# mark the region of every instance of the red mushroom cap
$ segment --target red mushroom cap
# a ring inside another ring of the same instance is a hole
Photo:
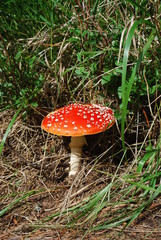
[[[55,111],[50,113],[43,119],[41,127],[46,131],[51,133],[54,134],[64,136],[78,136],[89,135],[99,133],[104,131],[112,126],[115,122],[115,120],[113,112],[109,107],[103,107],[99,105],[92,104],[88,104],[84,105],[78,103],[74,103],[59,109]]]

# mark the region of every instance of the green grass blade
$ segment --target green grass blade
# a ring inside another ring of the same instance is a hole
[[[18,116],[22,109],[22,107],[20,107],[17,111],[16,113],[9,124],[7,129],[4,135],[0,145],[0,155],[1,155],[3,147],[5,143],[7,137],[12,127]]]
[[[149,16],[150,15],[149,11],[148,13],[146,9],[145,9],[135,1],[131,0],[127,0],[127,2],[131,3],[134,7],[136,7],[146,14],[147,15]],[[122,2],[123,2],[123,1],[122,0]]]
[[[160,194],[161,190],[161,184],[152,195],[145,203],[145,201],[136,209],[134,214],[132,215],[130,220],[126,226],[130,225],[141,213],[143,211],[144,211],[145,208],[151,204],[156,197]]]
[[[135,182],[127,180],[125,181],[139,188],[140,189],[148,190],[149,191],[154,192],[161,193],[161,190],[156,189],[152,187],[142,184],[139,182]]]
[[[87,203],[87,204],[82,207],[79,208],[79,212],[81,212],[81,214],[76,218],[70,222],[69,221],[69,225],[71,225],[75,222],[79,220],[81,218],[90,213],[91,214],[92,212],[92,215],[97,212],[98,212],[97,205],[100,210],[102,209],[102,204],[100,204],[100,202],[103,198],[103,197],[107,195],[108,192],[111,188],[111,183],[109,184],[103,189],[97,193],[96,193],[94,198]],[[86,219],[87,221],[88,219],[88,215]]]
[[[41,192],[46,191],[45,189],[42,189],[38,190],[33,190],[29,192],[18,198],[12,202],[6,207],[0,211],[0,217],[1,217],[9,210],[15,205],[21,201],[31,196]]]
[[[128,101],[126,94],[126,90],[127,86],[126,81],[127,67],[129,52],[131,44],[131,41],[135,31],[138,26],[140,22],[141,21],[136,21],[131,28],[127,37],[127,39],[125,45],[123,60],[122,78],[122,114],[121,129],[122,145],[125,152],[125,145],[124,141],[125,141],[124,135],[125,125],[125,120],[127,112],[126,102]]]
[[[152,30],[152,32],[147,42],[144,47],[142,52],[140,53],[139,58],[133,70],[130,78],[128,82],[126,80],[127,68],[128,58],[131,42],[133,36],[135,31],[139,24],[143,22],[144,21],[136,21],[131,28],[128,35],[125,46],[123,61],[122,81],[122,116],[121,127],[122,145],[125,152],[125,139],[124,134],[125,128],[125,124],[127,112],[127,107],[131,90],[133,84],[136,78],[136,73],[150,45],[154,38],[154,34],[155,30]]]
[[[151,35],[150,35],[148,40],[144,47],[142,52],[140,53],[139,58],[137,62],[135,67],[134,68],[131,76],[128,83],[127,88],[127,92],[126,90],[127,95],[126,99],[126,103],[125,105],[127,109],[128,100],[130,95],[131,89],[135,79],[137,70],[138,70],[141,63],[143,59],[144,58],[147,51],[155,36],[154,35],[155,30],[152,30],[152,31]]]
[[[141,173],[142,169],[143,169],[144,165],[150,158],[155,157],[155,152],[158,150],[151,150],[153,151],[148,151],[142,158],[139,162],[137,169],[137,172],[140,173]]]
[[[93,7],[92,12],[93,15],[96,15],[97,10],[99,2],[99,0],[96,0]]]

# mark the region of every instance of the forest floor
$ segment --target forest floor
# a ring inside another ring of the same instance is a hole
[[[89,226],[83,228],[79,225],[68,228],[61,224],[61,217],[50,219],[51,215],[57,212],[60,212],[82,202],[94,193],[104,188],[110,180],[109,176],[115,172],[117,165],[115,162],[102,162],[92,165],[90,159],[92,159],[92,152],[88,153],[88,145],[84,150],[84,156],[86,160],[82,167],[82,174],[77,177],[72,181],[68,179],[69,143],[69,139],[52,136],[46,137],[37,124],[31,126],[26,124],[19,117],[9,134],[3,150],[2,158],[0,164],[1,173],[0,180],[0,200],[1,198],[0,209],[1,213],[5,209],[2,217],[0,221],[0,240],[20,240],[24,239],[43,240],[53,240],[51,239],[63,240],[74,239],[72,240],[89,239],[93,240],[124,239],[136,239],[140,240],[142,239],[157,240],[161,239],[161,197],[154,201],[152,205],[129,226],[124,229],[124,225],[106,230],[91,231]],[[7,111],[1,114],[1,134],[3,135],[9,123],[13,116],[12,112]],[[103,219],[108,209],[103,209],[95,221],[99,221]],[[120,168],[120,173],[126,167],[124,162]],[[107,176],[102,176],[102,170],[107,171]]]

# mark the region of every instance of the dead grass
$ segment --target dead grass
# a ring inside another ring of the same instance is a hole
[[[75,179],[70,181],[67,177],[68,173],[69,145],[69,139],[48,135],[41,131],[40,127],[35,120],[30,119],[30,121],[23,122],[21,117],[19,117],[10,132],[3,150],[0,165],[1,170],[0,185],[1,210],[8,206],[18,198],[33,191],[37,191],[18,202],[9,208],[3,216],[1,222],[0,239],[49,239],[82,239],[87,229],[81,230],[80,227],[73,229],[61,228],[61,216],[51,219],[45,225],[41,226],[40,222],[42,222],[54,213],[60,212],[78,204],[85,200],[90,196],[105,187],[112,180],[112,174],[116,171],[118,163],[116,156],[113,160],[108,157],[108,147],[101,143],[106,139],[99,135],[88,139],[89,145],[84,150],[84,158],[87,160],[83,162],[82,170]],[[160,208],[161,204],[161,199],[157,199],[151,207],[151,208],[129,227],[122,231],[119,227],[114,230],[102,230],[88,233],[83,239],[129,239],[133,238],[140,239],[159,239],[161,236],[161,212]],[[6,111],[1,114],[1,138],[14,114],[12,111]],[[97,223],[102,220],[110,209],[105,207],[97,219]],[[122,174],[126,167],[126,162],[120,166],[118,174]],[[112,209],[113,213],[126,206],[117,206]],[[114,145],[118,144],[118,140],[112,144]],[[92,145],[90,140],[93,139]],[[92,149],[93,143],[95,145]]]
[[[90,29],[91,33],[97,33],[102,37],[98,40],[93,38],[94,44],[89,42],[90,51],[95,51],[119,47],[119,52],[114,51],[115,60],[122,61],[123,45],[123,38],[129,24],[135,20],[127,10],[123,8],[119,0],[105,5],[106,11],[105,16],[101,15],[107,23],[108,32],[100,28],[98,20],[90,17],[90,7],[86,6],[86,11],[81,8],[75,8],[73,17],[52,32],[50,27],[41,29],[33,38],[17,39],[17,44],[23,45],[23,52],[30,50],[38,59],[38,75],[43,74],[45,80],[41,94],[41,99],[37,99],[39,107],[28,114],[26,120],[21,114],[10,131],[4,146],[0,161],[0,211],[6,209],[0,220],[0,240],[50,240],[54,239],[61,240],[73,239],[78,240],[82,239],[101,240],[147,239],[152,240],[161,239],[161,197],[157,198],[131,225],[125,228],[126,222],[115,228],[93,231],[90,221],[81,225],[81,220],[74,226],[68,228],[63,224],[71,220],[72,214],[63,215],[64,210],[68,212],[70,208],[82,203],[92,195],[104,188],[110,183],[117,172],[118,179],[122,182],[122,175],[136,170],[135,161],[138,157],[144,156],[145,147],[148,146],[148,139],[156,146],[161,124],[158,108],[160,99],[159,91],[150,101],[148,82],[144,76],[147,88],[148,106],[143,103],[145,108],[129,109],[133,112],[127,116],[128,130],[125,134],[126,143],[128,147],[127,156],[128,161],[119,162],[123,154],[119,126],[115,126],[106,133],[87,137],[88,146],[84,147],[83,153],[82,170],[75,179],[68,179],[69,156],[70,152],[69,145],[69,139],[50,135],[41,131],[40,127],[42,118],[46,115],[49,109],[59,107],[74,100],[82,102],[95,102],[111,104],[116,111],[120,112],[120,104],[114,95],[108,95],[106,87],[101,84],[102,77],[121,69],[122,66],[109,65],[108,57],[102,54],[94,59],[98,69],[94,74],[91,70],[93,56],[89,59],[82,55],[83,61],[76,65],[77,55],[81,49],[89,50],[85,46],[87,39],[80,35],[81,45],[77,52],[77,45],[65,41],[71,36],[68,32],[76,22],[76,30],[84,31]],[[132,207],[134,203],[128,206],[119,202],[120,192],[113,200],[116,204],[112,207],[106,206],[102,209],[95,220],[96,223],[103,223],[108,217],[113,218],[124,209]],[[13,111],[7,110],[0,113],[0,141],[14,115]],[[148,38],[146,34],[146,26],[142,30],[137,32],[136,40],[133,36],[133,45],[131,51],[132,56],[138,56],[141,42]],[[74,72],[76,68],[82,67],[90,73],[88,77],[79,78]],[[155,10],[151,21],[156,25],[158,19],[155,15],[159,8],[159,2],[151,8]],[[113,47],[113,43],[120,35],[123,28],[120,45]],[[147,136],[142,153],[138,154],[138,148],[144,141]],[[160,61],[156,59],[156,66],[151,63],[151,58],[146,58],[156,70]],[[153,60],[160,55],[155,53],[159,43],[155,41],[156,49],[153,54]],[[51,54],[52,50],[56,56],[54,62]],[[137,195],[135,204],[139,205],[140,201]],[[126,189],[128,185],[124,183],[121,190]],[[63,213],[53,217],[56,212]],[[127,66],[135,65],[133,61]],[[50,44],[52,35],[54,41]],[[4,43],[4,50],[8,53]],[[122,25],[119,31],[118,24]],[[155,122],[155,113],[158,117]],[[130,166],[133,161],[133,170]],[[116,21],[114,16],[116,11]],[[39,65],[42,60],[43,65]],[[156,185],[160,184],[159,180]],[[107,65],[103,63],[107,61]]]

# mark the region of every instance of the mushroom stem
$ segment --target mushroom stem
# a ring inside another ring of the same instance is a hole
[[[69,176],[76,175],[77,172],[79,171],[80,161],[82,153],[82,147],[87,144],[86,140],[84,136],[80,136],[78,137],[71,137],[71,141],[70,145],[71,151],[70,163],[70,167]]]

